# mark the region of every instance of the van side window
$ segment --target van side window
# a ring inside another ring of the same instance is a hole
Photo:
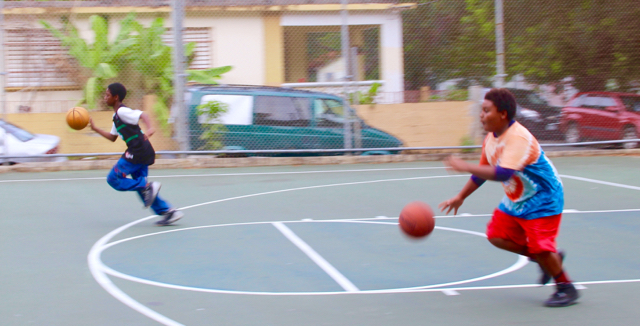
[[[314,118],[316,122],[316,126],[321,127],[343,127],[344,121],[344,108],[342,103],[338,101],[329,99],[316,99],[313,106]]]
[[[254,125],[286,126],[293,126],[305,127],[310,125],[310,100],[307,98],[276,96],[256,96],[254,106]]]

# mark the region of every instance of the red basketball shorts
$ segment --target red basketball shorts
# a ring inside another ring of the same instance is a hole
[[[544,217],[528,220],[509,215],[495,208],[493,216],[487,227],[487,235],[488,239],[495,238],[510,240],[527,248],[528,253],[532,254],[536,254],[549,251],[556,252],[556,238],[558,234],[562,214]]]

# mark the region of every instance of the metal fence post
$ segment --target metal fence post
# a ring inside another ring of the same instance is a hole
[[[504,29],[503,14],[503,0],[495,0],[495,15],[496,49],[497,72],[496,79],[496,87],[501,88],[504,84],[504,80],[506,76],[505,71]]]
[[[182,34],[183,30],[184,6],[184,1],[180,0],[172,0],[171,4],[172,8],[173,34],[173,39],[174,45],[173,50],[174,80],[173,108],[178,110],[177,118],[175,122],[176,132],[180,149],[182,151],[189,151],[189,138],[188,115],[184,101],[185,83],[185,72],[186,60],[184,54],[184,47]]]
[[[345,67],[344,68],[344,81],[343,87],[345,102],[345,107],[343,108],[344,116],[344,149],[352,149],[351,114],[347,107],[349,104],[348,84],[351,79],[350,48],[347,6],[348,0],[341,0],[342,7],[341,14],[342,21],[341,30],[341,52]],[[345,153],[349,155],[349,152]]]

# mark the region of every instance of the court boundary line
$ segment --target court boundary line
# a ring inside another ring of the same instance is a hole
[[[593,183],[623,188],[635,190],[640,190],[640,187],[616,183],[605,181],[600,180],[581,177],[568,175],[562,175],[561,173],[560,177],[565,178],[576,180]]]
[[[106,243],[116,235],[129,227],[156,216],[152,215],[132,222],[124,225],[110,232],[98,240],[92,247],[87,258],[91,273],[101,287],[103,287],[106,291],[124,304],[146,316],[165,325],[176,326],[181,326],[183,325],[139,303],[125,293],[116,286],[113,283],[105,273],[106,272],[103,268],[108,268],[102,262],[100,258],[101,251],[94,251],[94,249]],[[585,178],[566,175],[560,175],[560,177],[566,177],[572,179],[637,190],[640,190],[640,187],[631,186],[592,179]],[[210,202],[188,206],[180,209],[186,209],[229,200],[211,201]],[[437,178],[435,177],[416,177],[418,178],[396,179],[389,179],[389,181],[394,181],[424,179]],[[381,182],[380,179],[372,182],[358,182],[349,184],[359,184]],[[306,189],[322,188],[321,186],[314,186],[310,187],[303,187],[299,190]],[[412,290],[420,292],[429,292],[434,289],[424,289],[422,290]],[[465,175],[457,175],[439,176],[444,177],[469,176],[466,173]],[[286,192],[287,190],[282,191],[268,192],[269,193],[277,193]],[[238,199],[256,196],[239,196]],[[629,280],[629,282],[636,282],[640,280]],[[606,281],[610,283],[616,282],[615,280]],[[362,292],[345,292],[348,293],[364,293]],[[446,289],[454,291],[457,289]],[[458,289],[463,291],[463,288]]]
[[[108,233],[97,241],[91,248],[87,257],[89,268],[94,278],[98,283],[102,287],[115,298],[127,306],[151,319],[169,326],[183,326],[183,325],[160,314],[136,301],[116,286],[105,274],[107,268],[101,260],[101,247],[105,246],[115,236],[126,229],[132,226],[157,216],[158,215],[151,215],[126,224]],[[338,186],[385,182],[416,180],[467,176],[465,175],[446,175],[444,176],[429,176],[406,178],[397,178],[344,183],[293,188],[232,197],[183,207],[178,209],[184,210],[195,207],[233,200],[271,194],[287,192],[297,190],[314,189]]]
[[[197,292],[248,295],[284,296],[307,295],[340,295],[352,292],[336,291],[310,292],[266,292],[225,290],[201,288],[158,282],[129,275],[112,269],[100,261],[102,267],[104,272],[118,278],[148,285],[173,289]],[[502,270],[489,274],[469,279],[451,282],[392,289],[367,290],[355,291],[359,293],[374,294],[403,293],[419,289],[438,288],[454,285],[476,282],[482,280],[493,278],[510,273],[523,267],[528,264],[528,258],[524,256],[518,255],[518,259],[514,264]],[[122,243],[143,238],[170,233],[210,228],[237,226],[274,224],[274,221],[263,221],[261,222],[250,222],[207,225],[163,231],[135,236],[118,240],[105,245],[99,251],[103,251],[109,248]],[[486,238],[485,234],[478,232],[454,228],[436,226],[435,228],[449,231],[469,234]],[[369,221],[339,220],[333,220],[333,222],[367,223]],[[279,223],[312,223],[315,221],[282,221]],[[394,225],[398,223],[380,222],[378,224]]]
[[[150,179],[159,178],[172,178],[195,177],[214,177],[237,176],[277,175],[302,174],[340,173],[357,172],[371,172],[394,171],[430,170],[439,169],[446,169],[446,167],[424,167],[420,168],[400,168],[378,169],[327,170],[294,171],[272,172],[260,172],[238,173],[205,174],[177,175],[157,175],[149,176]],[[72,181],[101,180],[106,180],[106,175],[103,177],[68,178],[50,179],[27,179],[5,180],[0,180],[0,183],[38,182]]]

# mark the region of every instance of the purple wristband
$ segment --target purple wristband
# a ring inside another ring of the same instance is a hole
[[[472,174],[471,179],[477,186],[481,186],[486,180],[478,177]]]
[[[498,181],[506,181],[510,179],[515,172],[515,171],[516,170],[503,168],[499,166],[496,166],[495,171],[495,180]]]

